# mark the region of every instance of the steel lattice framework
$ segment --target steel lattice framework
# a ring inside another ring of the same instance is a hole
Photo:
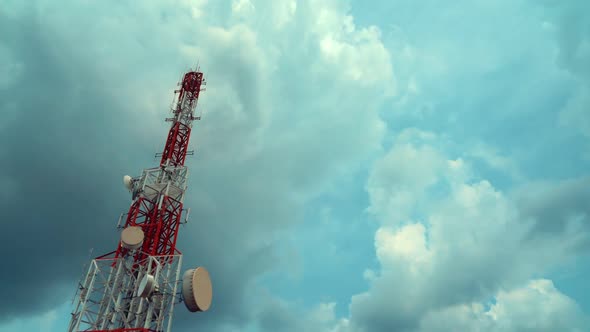
[[[131,332],[170,331],[174,305],[183,299],[180,291],[182,254],[176,247],[179,228],[189,215],[183,208],[183,201],[187,186],[188,170],[184,163],[187,155],[191,153],[188,148],[193,121],[200,119],[194,115],[200,91],[205,84],[202,73],[197,70],[186,72],[180,84],[180,89],[175,90],[175,100],[172,110],[174,116],[165,120],[172,122],[161,157],[159,167],[144,170],[141,176],[133,179],[131,188],[133,200],[128,212],[120,217],[118,228],[140,227],[145,237],[139,249],[127,249],[120,241],[117,250],[92,260],[85,278],[80,282],[75,307],[68,331],[106,331]],[[152,297],[146,298],[137,295],[141,280],[147,275],[153,276],[158,286]],[[185,219],[181,220],[184,211]]]

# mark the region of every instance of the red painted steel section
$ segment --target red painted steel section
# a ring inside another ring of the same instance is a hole
[[[154,226],[153,216],[157,211],[157,206],[154,202],[144,197],[138,197],[132,204],[129,209],[124,227],[133,226],[140,226],[145,235],[145,239],[143,244],[142,251],[147,252],[146,250],[150,244]],[[128,250],[122,247],[120,243],[116,252],[115,257],[116,258],[123,256]],[[144,254],[138,253],[135,258],[135,261],[139,261],[146,257]]]
[[[175,239],[177,235],[182,211],[182,203],[170,197],[166,196],[163,200],[162,208],[158,210],[158,213],[156,214],[154,231],[155,233],[149,246],[147,247],[151,251],[147,251],[152,255],[173,255],[175,250]]]
[[[160,163],[164,167],[169,160],[171,166],[179,166],[184,165],[190,137],[191,129],[188,125],[180,122],[175,122],[170,130]],[[201,86],[203,82],[203,74],[199,72],[189,72],[184,75],[181,89],[177,91],[179,94],[178,101],[174,113],[176,115],[182,112],[184,108],[194,108],[201,90]]]
[[[147,255],[171,255],[175,254],[179,227],[181,218],[183,203],[167,196],[162,199],[161,207],[157,208],[157,202],[153,202],[144,197],[139,197],[134,201],[129,210],[125,226],[140,226],[144,232],[145,238],[142,247],[143,254],[136,255],[136,261],[140,261]],[[160,163],[161,167],[170,166],[183,166],[186,159],[191,132],[190,123],[194,118],[185,119],[186,124],[182,122],[182,118],[175,117],[168,134]],[[203,82],[203,73],[190,71],[184,75],[180,90],[174,91],[179,94],[174,111],[175,116],[187,109],[194,109],[200,93]],[[115,257],[123,256],[127,250],[119,244]]]

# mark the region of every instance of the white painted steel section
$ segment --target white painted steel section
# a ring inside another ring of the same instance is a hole
[[[174,304],[180,300],[180,295],[178,288],[182,259],[181,255],[171,255],[167,256],[149,256],[143,264],[138,265],[136,269],[127,265],[124,258],[93,259],[82,286],[82,290],[79,295],[68,331],[73,332],[100,329],[128,328],[144,327],[158,331],[166,327],[166,331],[170,331]],[[153,275],[159,287],[149,299],[143,299],[136,296],[137,288],[142,277],[148,273]]]

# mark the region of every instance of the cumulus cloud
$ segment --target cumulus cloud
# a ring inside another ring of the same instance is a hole
[[[421,323],[420,330],[425,332],[448,331],[471,331],[510,332],[525,331],[548,332],[552,331],[579,332],[585,331],[588,321],[583,315],[578,305],[569,298],[558,291],[550,280],[540,279],[530,281],[526,286],[506,291],[501,291],[495,296],[494,301],[488,308],[480,303],[474,303],[455,306],[428,313]]]
[[[399,134],[390,150],[374,164],[367,183],[370,200],[369,211],[381,225],[375,234],[375,251],[380,268],[366,270],[364,275],[370,285],[367,291],[353,296],[350,303],[350,315],[344,319],[331,314],[332,304],[322,303],[322,319],[311,319],[318,314],[292,303],[276,302],[265,313],[271,316],[264,319],[271,330],[303,329],[323,332],[410,331],[415,332],[460,331],[510,332],[523,331],[561,331],[582,332],[588,323],[588,318],[574,301],[556,288],[551,280],[537,278],[565,259],[577,255],[590,234],[583,220],[575,219],[577,228],[567,225],[568,217],[584,215],[586,207],[585,191],[587,179],[573,179],[559,182],[524,185],[517,190],[505,193],[497,189],[488,181],[474,176],[469,157],[450,157],[444,148],[445,140],[433,133],[410,129]],[[560,231],[541,231],[549,222],[564,228]]]
[[[340,332],[348,332],[350,327],[348,319],[340,319],[336,317],[335,310],[336,302],[321,302],[311,306],[306,306],[301,303],[284,301],[269,293],[261,289],[258,293],[258,305],[254,309],[256,317],[256,327],[261,331],[278,331],[282,332],[297,331]]]
[[[370,284],[369,291],[351,297],[350,317],[337,324],[348,331],[582,331],[589,323],[573,301],[554,287],[551,281],[537,279],[551,268],[580,253],[588,243],[587,178],[574,176],[569,179],[517,184],[518,189],[499,190],[492,181],[481,176],[481,170],[473,169],[474,159],[483,161],[493,168],[512,175],[514,180],[524,181],[523,156],[532,160],[525,176],[534,178],[549,164],[556,169],[562,162],[547,160],[546,144],[538,150],[531,148],[539,143],[566,144],[573,148],[556,151],[579,151],[579,139],[573,139],[565,143],[562,132],[540,138],[545,132],[541,128],[554,128],[557,111],[563,100],[558,96],[547,106],[531,101],[535,96],[554,91],[547,86],[531,84],[538,77],[563,79],[563,73],[553,67],[554,58],[548,57],[556,46],[541,27],[539,12],[524,2],[496,2],[471,4],[459,3],[442,8],[432,5],[421,11],[422,21],[414,13],[412,5],[396,6],[393,16],[403,25],[405,16],[425,23],[424,17],[437,17],[427,25],[405,24],[403,33],[410,45],[401,45],[397,50],[402,56],[402,96],[396,103],[395,117],[389,118],[396,129],[408,127],[407,114],[418,115],[422,126],[445,134],[406,130],[393,138],[393,145],[387,154],[375,163],[367,181],[370,204],[368,210],[381,225],[375,236],[375,250],[381,268],[364,272]],[[572,17],[582,32],[572,32],[576,37],[585,32],[585,11]],[[493,144],[468,145],[476,136],[478,140],[500,142],[505,151],[495,149]],[[565,104],[571,109],[582,110],[586,99],[578,98]],[[521,118],[526,116],[541,120],[530,126],[524,125]],[[572,61],[579,73],[585,73],[585,61]],[[579,124],[586,121],[581,112],[571,118]],[[527,86],[527,92],[519,93],[518,86]],[[573,173],[584,173],[577,163]],[[524,131],[532,135],[520,141]],[[450,32],[463,38],[448,38]],[[578,49],[574,59],[585,54]],[[467,5],[473,14],[465,15]],[[448,142],[449,135],[458,143]]]
[[[412,140],[415,136],[419,139],[434,140],[435,135],[411,129],[400,134],[398,144],[394,145],[387,154],[376,162],[369,176],[367,188],[371,202],[368,211],[380,216],[383,223],[400,223],[412,217],[417,211],[417,205],[411,200],[427,188],[435,184],[441,171],[445,169],[446,162],[436,149],[428,145],[416,147],[412,144]]]
[[[525,96],[510,90],[511,84],[520,85],[515,81],[500,86],[491,82],[507,82],[518,76],[529,81],[533,76],[515,69],[525,59],[531,63],[527,70],[538,67],[552,76],[564,78],[553,66],[554,58],[541,59],[530,52],[544,50],[549,54],[555,49],[554,41],[547,41],[547,32],[540,29],[539,11],[527,10],[527,2],[498,2],[493,3],[461,4],[436,9],[437,16],[426,9],[420,13],[425,17],[438,17],[427,27],[405,23],[403,15],[420,22],[411,5],[401,6],[395,10],[399,33],[408,44],[397,45],[401,62],[401,96],[393,106],[391,123],[399,122],[400,134],[392,138],[393,143],[388,152],[374,164],[366,184],[370,202],[368,210],[381,225],[375,236],[375,250],[381,268],[364,272],[370,284],[368,291],[352,297],[347,329],[352,331],[581,331],[588,323],[573,300],[558,291],[549,280],[535,280],[563,260],[579,254],[588,245],[587,180],[584,176],[564,180],[524,182],[523,156],[532,156],[514,137],[520,137],[518,116],[529,113],[548,122],[547,128],[553,128],[558,108],[522,101],[545,89],[540,87],[530,88]],[[576,51],[561,59],[575,75],[584,75],[588,62],[581,61],[586,28],[585,11],[573,2],[554,2],[555,7],[576,7],[580,14],[572,15],[576,10],[568,8],[578,32],[570,31],[576,41],[560,52]],[[473,166],[478,159],[518,180],[517,189],[500,190]],[[585,99],[578,96],[566,103],[568,116],[578,125],[585,123]],[[409,125],[407,119],[420,119],[420,127],[431,128],[437,133],[403,129]],[[563,141],[558,134],[543,141]],[[536,170],[528,169],[526,177],[537,176]],[[540,134],[544,123],[530,129]],[[450,33],[457,33],[464,38],[448,38]],[[500,144],[505,150],[496,149],[490,141]],[[547,303],[544,307],[532,305],[536,301]],[[526,140],[538,145],[537,136]],[[580,140],[571,140],[567,144],[579,144]],[[466,5],[472,14],[464,15]],[[541,157],[531,164],[537,167]],[[445,24],[445,29],[432,28]],[[501,26],[492,22],[502,20]],[[487,143],[470,144],[482,140]]]
[[[529,294],[528,290],[503,293],[503,289],[514,290],[531,277],[542,273],[565,257],[576,253],[576,247],[587,241],[589,231],[578,228],[573,232],[552,233],[548,236],[540,236],[534,231],[543,221],[530,216],[546,215],[555,223],[562,222],[563,213],[586,207],[581,200],[561,209],[543,205],[544,195],[538,193],[531,196],[534,203],[518,203],[510,196],[494,188],[491,183],[473,176],[468,162],[460,158],[451,159],[432,145],[436,140],[434,135],[413,130],[402,133],[386,156],[376,162],[367,185],[371,201],[370,209],[382,225],[375,235],[376,254],[380,264],[380,270],[366,273],[371,285],[367,292],[353,296],[350,307],[351,315],[351,326],[368,331],[429,331],[436,327],[433,323],[439,316],[432,318],[427,313],[456,313],[466,309],[478,311],[482,319],[471,319],[463,325],[443,325],[455,330],[462,330],[509,331],[527,328],[550,329],[555,326],[569,328],[580,326],[579,321],[559,320],[560,311],[572,309],[571,300],[557,291],[549,281],[532,282],[529,288],[551,292],[549,301],[565,301],[568,305],[561,305],[545,321],[513,322],[518,312],[508,312],[500,310],[515,310],[521,302],[515,301],[521,293]],[[576,194],[585,184],[579,180],[573,181],[559,193],[553,185],[551,192],[558,197]],[[520,309],[523,315],[537,315],[540,308],[526,307]],[[487,313],[483,308],[488,299],[496,297],[497,304]],[[556,212],[553,219],[542,211],[543,207]],[[508,309],[503,309],[506,305],[502,301],[515,303]],[[487,322],[483,319],[490,315],[498,316]],[[554,199],[555,204],[560,205],[560,199]],[[536,191],[524,189],[528,194]]]
[[[497,148],[480,143],[469,149],[468,156],[477,159],[484,161],[487,165],[512,177],[513,179],[523,181],[525,176],[516,164],[514,160],[502,154]]]

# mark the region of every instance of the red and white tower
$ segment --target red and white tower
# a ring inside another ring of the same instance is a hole
[[[163,151],[159,166],[144,170],[140,177],[125,176],[123,182],[132,195],[132,203],[127,213],[122,215],[117,226],[121,231],[119,245],[115,251],[96,258],[91,263],[85,278],[80,282],[76,303],[68,331],[110,331],[127,332],[170,331],[174,305],[182,301],[191,312],[209,310],[212,298],[212,288],[208,271],[202,267],[187,270],[181,277],[182,253],[176,248],[179,226],[187,221],[189,210],[183,210],[183,202],[187,184],[188,170],[184,163],[187,155],[193,153],[187,150],[193,121],[200,119],[194,114],[200,92],[205,84],[202,73],[197,70],[186,72],[180,84],[180,89],[175,91],[175,101],[172,111],[173,117],[165,119],[172,123]]]

